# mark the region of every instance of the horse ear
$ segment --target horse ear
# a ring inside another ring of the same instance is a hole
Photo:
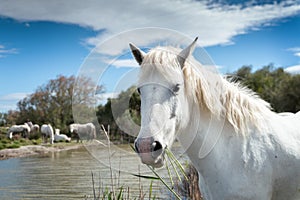
[[[130,48],[133,55],[138,64],[141,65],[143,61],[145,54],[144,52],[134,45],[130,43],[129,44]]]
[[[178,60],[180,64],[181,68],[183,68],[186,60],[187,60],[187,59],[193,52],[195,48],[197,40],[198,40],[198,37],[196,37],[194,41],[187,47],[180,52],[178,56]]]

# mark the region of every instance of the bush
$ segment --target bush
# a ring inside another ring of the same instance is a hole
[[[11,148],[9,149],[14,148],[19,148],[21,145],[17,143],[14,143],[9,145],[5,148]]]
[[[27,137],[31,140],[39,140],[37,139],[41,138],[41,134],[39,133],[33,133],[29,134],[29,137]]]
[[[11,142],[9,139],[5,138],[4,139],[0,138],[2,139],[0,140],[2,144],[7,144]]]
[[[6,147],[6,145],[1,143],[0,144],[0,150],[7,148]]]
[[[24,138],[20,138],[19,143],[26,143],[26,139]],[[14,141],[17,142],[19,141]]]
[[[34,140],[36,139],[32,140],[32,144],[35,145],[37,145],[41,143],[39,140]]]

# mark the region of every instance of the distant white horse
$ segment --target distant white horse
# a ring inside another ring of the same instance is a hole
[[[141,128],[135,143],[135,147],[143,163],[157,167],[161,167],[164,163],[165,148],[170,148],[176,136],[187,153],[200,175],[199,183],[200,189],[205,199],[221,200],[248,200],[252,199],[267,200],[300,200],[300,113],[294,114],[283,114],[279,115],[271,111],[268,104],[251,91],[227,80],[205,68],[191,55],[195,47],[196,40],[184,50],[170,47],[157,47],[146,54],[134,45],[130,45],[133,55],[141,66],[138,87],[141,97]]]
[[[21,133],[22,138],[23,137],[27,137],[31,129],[30,128],[28,125],[28,124],[25,123],[21,125],[14,125],[9,128],[7,133],[7,137],[11,139],[12,139],[13,135],[13,134],[17,133]]]
[[[50,139],[50,144],[53,144],[54,142],[54,134],[52,126],[49,124],[43,124],[41,127],[41,131],[43,138],[43,139],[46,144],[49,136]]]
[[[64,134],[60,134],[60,129],[55,129],[54,141],[56,142],[65,141],[70,142],[71,140],[71,138]]]
[[[34,133],[38,132],[40,128],[38,124],[34,124],[31,122],[27,122],[24,124],[27,124],[30,128],[30,133]]]
[[[96,137],[96,129],[94,124],[92,123],[88,123],[84,124],[71,124],[70,127],[70,131],[73,135],[74,133],[77,140],[78,143],[79,141],[79,139],[83,139],[85,138],[89,140],[95,139]]]
[[[31,132],[38,132],[40,128],[41,127],[37,124],[34,124],[32,128]]]

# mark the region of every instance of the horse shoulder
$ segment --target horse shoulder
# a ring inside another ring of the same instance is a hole
[[[273,126],[274,134],[275,135],[279,138],[279,142],[287,148],[292,148],[296,149],[300,154],[300,114],[299,112],[295,114],[291,113],[291,114],[278,115],[277,117],[274,117],[272,125]]]

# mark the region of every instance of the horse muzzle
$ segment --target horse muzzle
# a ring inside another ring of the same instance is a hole
[[[142,163],[158,168],[163,166],[164,164],[164,158],[163,153],[164,155],[164,149],[162,145],[159,141],[155,141],[152,137],[149,137],[145,138],[137,138],[135,142],[135,150],[139,155],[141,159]]]

